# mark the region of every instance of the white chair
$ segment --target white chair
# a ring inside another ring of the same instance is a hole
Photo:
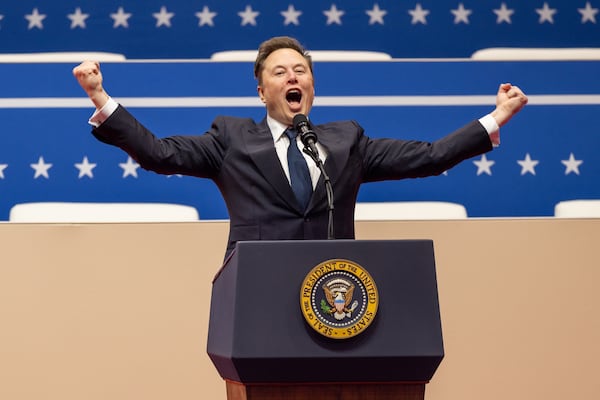
[[[125,61],[126,57],[122,54],[103,52],[40,52],[36,53],[8,53],[0,54],[0,63],[61,63],[65,62],[72,63],[80,63],[86,60],[96,60],[100,62],[114,62]]]
[[[571,200],[567,201],[562,201],[556,204],[554,210],[554,216],[558,218],[600,218],[600,200]]]
[[[386,53],[374,51],[348,51],[342,50],[338,51],[314,50],[309,52],[313,61],[318,62],[347,61],[387,61],[392,60],[392,57]],[[257,55],[257,50],[232,50],[213,53],[210,58],[212,61],[225,62],[254,62]]]
[[[463,205],[449,202],[433,201],[408,201],[406,202],[360,202],[356,204],[355,211],[355,220],[420,220],[443,219],[462,219],[467,218],[467,210]]]
[[[471,55],[471,59],[475,60],[492,61],[523,61],[527,60],[532,61],[573,60],[600,60],[600,48],[487,48],[476,51]]]
[[[199,220],[199,214],[195,207],[185,205],[162,203],[118,203],[50,202],[19,203],[10,209],[9,222],[66,223],[112,222],[176,222],[195,221]]]

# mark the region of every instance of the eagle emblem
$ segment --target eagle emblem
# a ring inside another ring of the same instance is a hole
[[[324,283],[322,287],[324,291],[327,304],[322,300],[322,307],[323,311],[333,316],[337,320],[342,320],[345,318],[351,318],[353,312],[358,305],[358,301],[353,301],[354,284],[346,279],[336,278]]]
[[[360,265],[350,260],[342,259],[331,259],[322,262],[309,271],[302,284],[300,291],[300,307],[305,320],[309,326],[322,335],[334,339],[346,339],[357,335],[366,330],[375,317],[379,302],[379,297],[376,285],[370,274]]]

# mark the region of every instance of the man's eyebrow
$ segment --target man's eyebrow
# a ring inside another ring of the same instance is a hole
[[[299,62],[293,65],[292,64],[292,68],[303,67],[303,68],[307,68],[308,66],[305,64],[301,62]],[[272,67],[272,70],[274,70],[278,68],[286,68],[286,66],[282,64],[277,64]]]

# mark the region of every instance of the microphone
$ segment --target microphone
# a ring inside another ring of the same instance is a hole
[[[318,151],[316,145],[317,139],[317,135],[312,129],[310,124],[306,116],[302,114],[296,114],[293,119],[293,124],[296,131],[300,134],[300,138],[305,147],[308,147],[318,158]]]
[[[296,114],[293,119],[293,124],[296,131],[299,135],[304,147],[303,151],[311,157],[320,170],[324,181],[327,196],[328,208],[328,239],[335,239],[334,232],[334,198],[332,185],[330,179],[325,170],[323,163],[319,157],[316,145],[317,139],[317,135],[312,129],[307,117],[302,114]]]

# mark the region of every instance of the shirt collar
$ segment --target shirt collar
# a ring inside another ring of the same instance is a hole
[[[278,121],[267,115],[267,124],[273,137],[274,142],[277,142],[282,136],[285,131],[288,127],[287,125],[283,124]]]

